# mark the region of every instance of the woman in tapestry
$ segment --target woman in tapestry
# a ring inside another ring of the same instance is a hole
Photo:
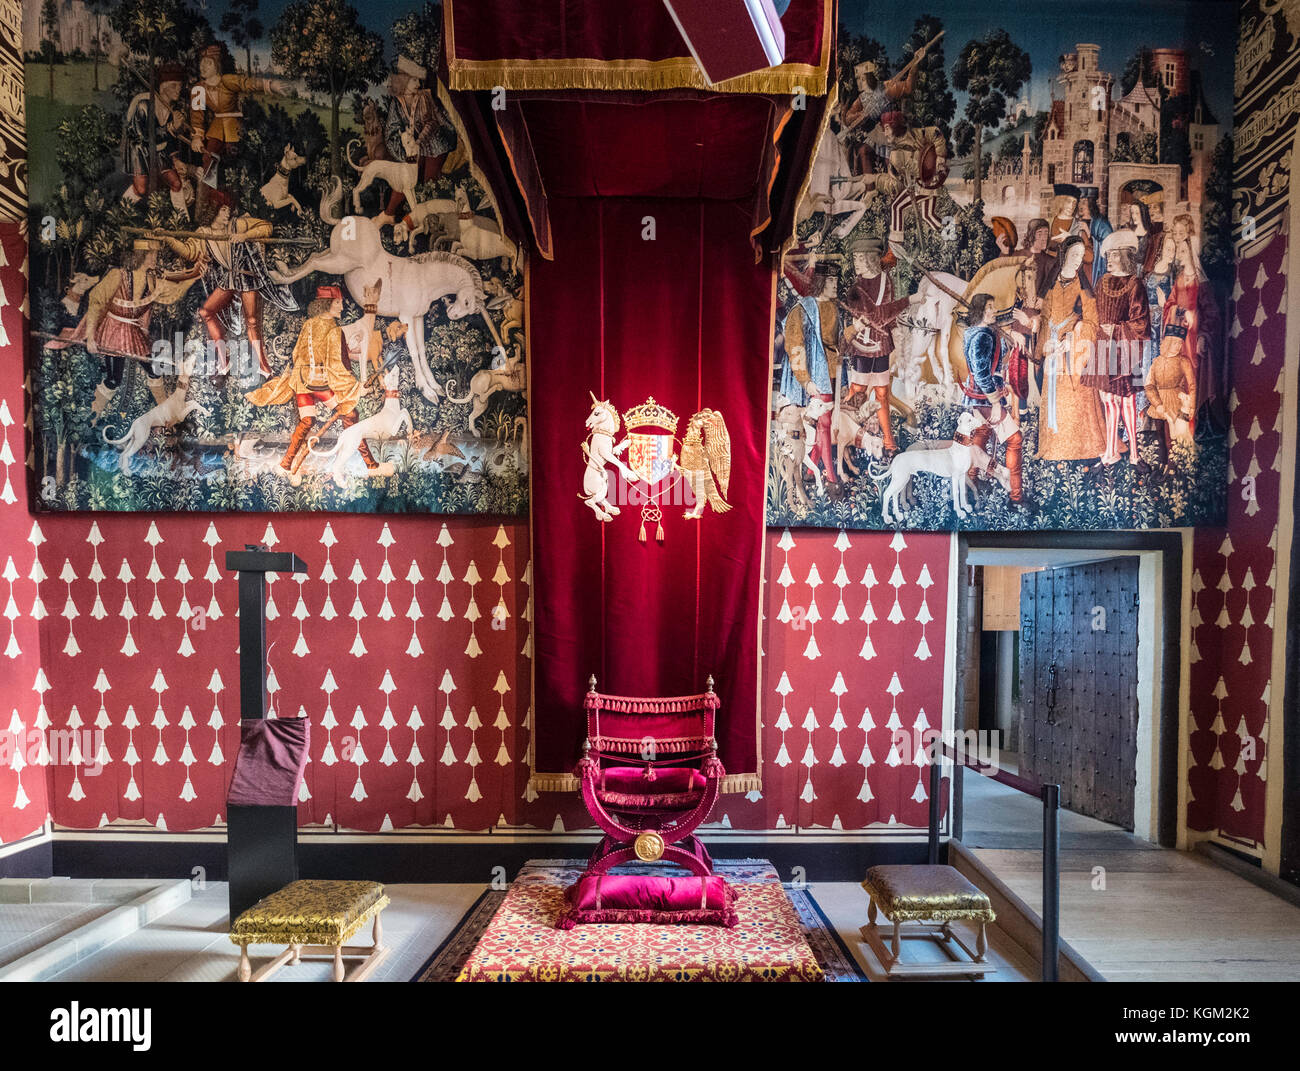
[[[1137,196],[1122,208],[1123,223],[1121,228],[1133,232],[1137,240],[1137,265],[1143,275],[1150,273],[1160,255],[1164,241],[1163,226],[1153,222],[1148,205]]]
[[[1161,441],[1161,466],[1167,466],[1170,447],[1175,440],[1193,444],[1191,421],[1197,405],[1195,368],[1184,346],[1188,331],[1185,314],[1179,309],[1172,309],[1172,319],[1163,326],[1161,351],[1151,366],[1144,383],[1144,389],[1148,402],[1147,413],[1153,422],[1158,422]]]
[[[1118,230],[1107,236],[1101,247],[1101,254],[1107,265],[1107,272],[1097,284],[1096,301],[1099,332],[1093,371],[1082,377],[1082,382],[1098,390],[1105,416],[1106,439],[1102,462],[1105,466],[1115,465],[1122,457],[1121,422],[1126,434],[1130,461],[1143,473],[1150,468],[1141,458],[1138,449],[1135,377],[1139,383],[1142,377],[1142,348],[1149,335],[1149,317],[1146,291],[1136,271],[1137,239],[1131,230]]]
[[[1082,269],[1085,250],[1082,237],[1073,234],[1062,242],[1059,273],[1044,297],[1038,339],[1039,354],[1043,363],[1044,381],[1039,420],[1038,458],[1050,461],[1096,460],[1104,453],[1106,441],[1105,426],[1097,389],[1082,382],[1098,336],[1097,305]]]
[[[1221,321],[1216,301],[1194,245],[1196,234],[1194,218],[1188,214],[1181,214],[1174,219],[1172,227],[1173,262],[1170,270],[1171,286],[1163,315],[1165,322],[1171,322],[1175,308],[1182,311],[1187,328],[1184,350],[1194,366],[1197,407],[1202,408],[1221,398],[1222,363],[1220,359],[1220,337]],[[1192,411],[1191,429],[1194,435],[1196,410]]]

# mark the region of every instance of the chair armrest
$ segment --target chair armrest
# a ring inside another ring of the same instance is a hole
[[[620,842],[629,843],[636,838],[640,831],[625,825],[607,811],[603,804],[596,797],[597,778],[590,767],[584,767],[583,763],[590,762],[595,766],[594,760],[583,759],[578,765],[582,773],[581,795],[587,811],[602,831]]]

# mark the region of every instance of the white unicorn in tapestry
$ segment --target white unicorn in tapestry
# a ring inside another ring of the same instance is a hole
[[[442,251],[403,257],[386,252],[375,220],[356,216],[340,218],[334,214],[341,196],[341,183],[336,179],[332,189],[321,196],[320,213],[321,221],[332,225],[328,250],[314,253],[294,270],[281,260],[270,274],[276,282],[291,284],[314,272],[341,275],[355,301],[363,305],[364,287],[378,275],[386,280],[377,310],[379,316],[398,318],[406,326],[405,343],[410,354],[417,387],[428,401],[437,401],[446,394],[430,369],[425,340],[426,317],[434,302],[445,299],[445,314],[450,322],[480,314],[495,344],[504,352],[500,336],[488,312],[482,278],[471,261]]]
[[[599,520],[609,522],[622,511],[608,500],[609,487],[607,466],[613,465],[630,483],[640,479],[617,455],[629,448],[627,438],[615,447],[614,438],[620,427],[620,418],[616,409],[608,400],[600,401],[590,391],[592,400],[592,408],[585,425],[590,434],[582,446],[587,465],[583,479],[583,493],[579,496],[593,511]]]

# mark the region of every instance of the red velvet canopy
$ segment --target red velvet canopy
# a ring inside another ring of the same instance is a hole
[[[609,100],[610,95],[570,94],[523,101],[522,109],[539,167],[550,197],[616,197],[641,196],[738,200],[750,197],[770,154],[771,135],[785,114],[781,106],[763,96],[712,96],[630,93],[625,101]]]
[[[443,0],[449,87],[453,90],[548,90],[552,89],[655,90],[678,88],[710,89],[662,0],[584,0]],[[785,36],[786,63],[717,83],[712,89],[727,92],[790,94],[801,88],[809,97],[826,94],[828,60],[833,54],[834,0],[792,0],[781,22]]]
[[[832,54],[833,1],[794,0],[783,20],[790,62],[702,93],[699,72],[660,0],[618,3],[500,0],[446,2],[448,91],[506,225],[531,245],[527,302],[534,605],[533,787],[538,790],[577,789],[572,773],[584,735],[583,696],[591,673],[607,693],[651,696],[697,694],[711,673],[722,700],[717,732],[728,792],[759,789],[759,636],[775,256],[792,231],[795,207],[825,113],[826,61]],[[621,516],[602,523],[583,500],[584,442],[592,393],[623,413],[652,397],[680,417],[673,449],[684,463],[684,440],[691,415],[707,409],[723,414],[731,445],[730,507],[687,520],[683,504],[663,507],[664,542],[640,541],[641,505],[624,501]],[[808,96],[790,93],[793,76]]]

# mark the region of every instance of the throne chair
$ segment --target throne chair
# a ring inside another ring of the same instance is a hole
[[[608,695],[596,691],[596,677],[591,677],[585,699],[587,734],[577,772],[585,806],[604,835],[578,881],[565,892],[569,907],[559,925],[567,929],[577,922],[705,922],[733,927],[735,893],[720,875],[714,875],[711,856],[695,832],[716,805],[725,771],[717,755],[715,719],[720,703],[710,676],[703,694],[653,698]],[[610,874],[621,863],[677,863],[693,877]]]

